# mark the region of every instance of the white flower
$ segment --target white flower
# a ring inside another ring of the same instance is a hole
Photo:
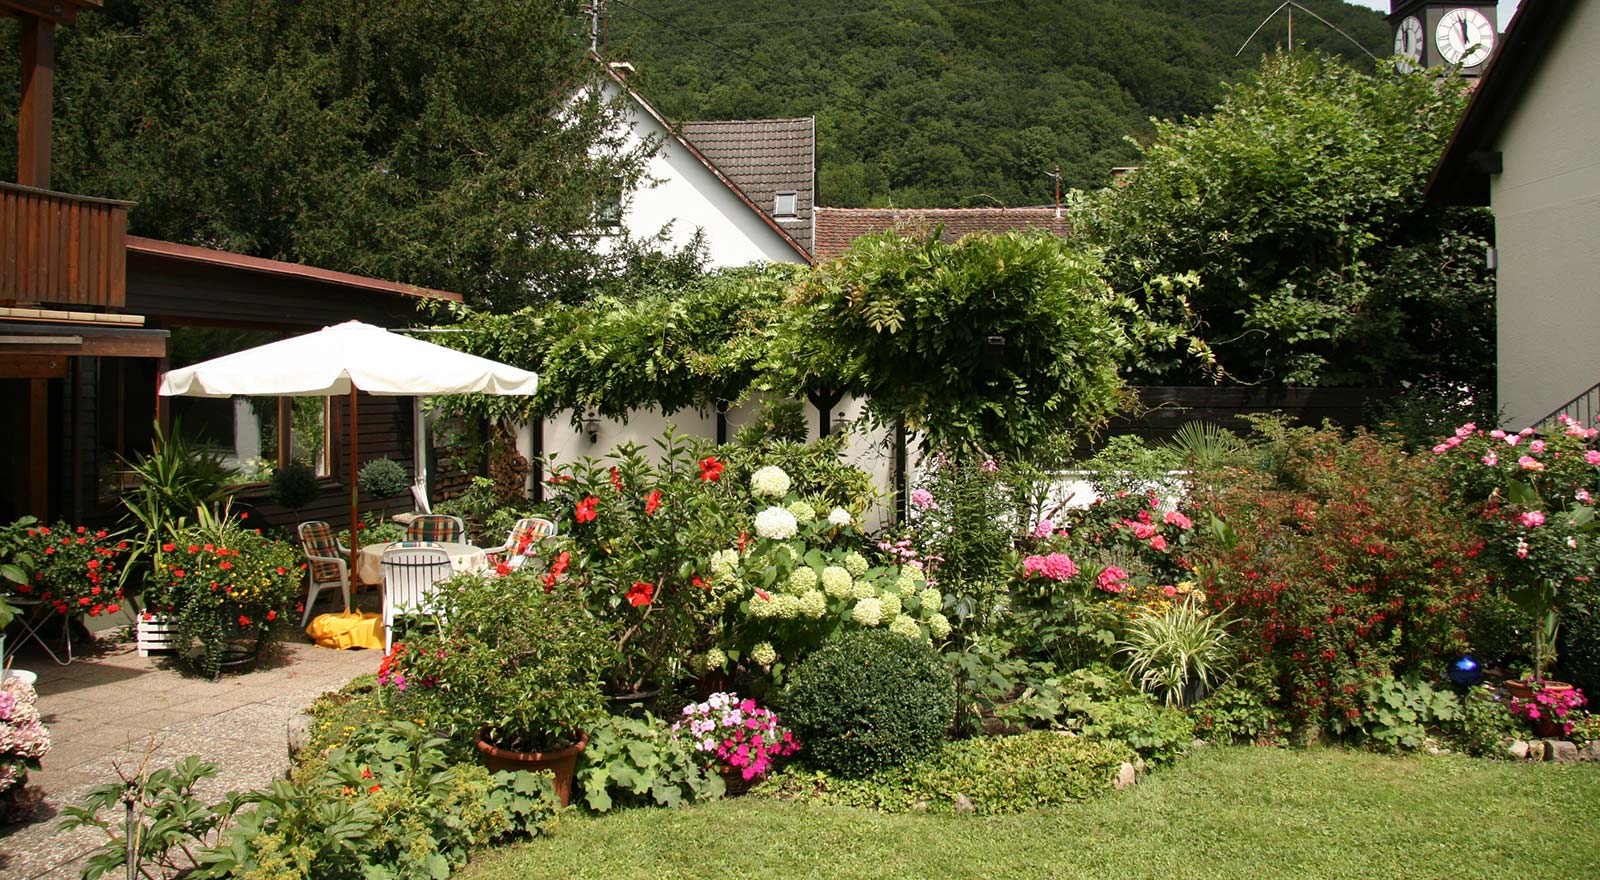
[[[790,589],[796,593],[804,593],[815,588],[818,583],[818,576],[815,570],[807,566],[801,566],[793,571],[787,581]]]
[[[818,590],[810,590],[799,597],[800,615],[811,618],[819,618],[825,615],[827,611],[827,600],[825,594]]]
[[[900,597],[893,593],[886,593],[879,598],[882,608],[883,615],[887,617],[900,614],[902,610],[902,603]]]
[[[874,598],[878,597],[878,591],[870,581],[864,579],[853,582],[852,595],[857,599]]]
[[[777,652],[770,642],[763,641],[755,645],[751,650],[750,658],[763,667],[770,667],[777,659]]]
[[[809,503],[803,500],[796,500],[785,507],[796,517],[798,522],[810,522],[816,518],[816,512],[814,507]]]
[[[780,507],[770,507],[755,516],[755,529],[758,536],[775,540],[786,540],[797,535],[798,524],[793,514]]]
[[[850,512],[841,507],[836,507],[828,514],[828,521],[830,525],[837,527],[843,527],[851,524],[853,520]]]
[[[853,580],[849,572],[844,568],[837,566],[827,566],[821,574],[821,582],[827,595],[837,598],[844,598],[852,596]]]
[[[774,617],[777,611],[777,605],[775,597],[771,598],[764,598],[758,593],[751,596],[748,603],[748,615],[753,618],[762,619]]]
[[[732,578],[739,561],[738,550],[729,548],[712,554],[709,563],[712,575],[714,580],[725,581]]]
[[[799,597],[785,594],[774,597],[773,603],[774,607],[774,616],[781,619],[793,619],[801,615],[801,603]]]
[[[918,595],[918,599],[922,609],[926,612],[939,610],[942,606],[942,594],[936,589],[931,587],[922,590]]]
[[[704,668],[708,671],[715,671],[723,669],[727,662],[726,654],[719,648],[714,647],[707,652],[704,659]]]
[[[942,639],[948,636],[951,631],[951,625],[946,617],[941,613],[934,613],[929,615],[926,622],[934,639]]]
[[[779,467],[769,465],[758,470],[751,476],[751,490],[754,495],[775,498],[781,498],[788,494],[791,484],[789,476]]]
[[[845,556],[843,561],[845,569],[854,577],[860,577],[865,574],[869,567],[869,563],[864,556],[857,552],[852,551]]]
[[[921,638],[921,631],[916,622],[910,617],[904,614],[897,614],[888,626],[889,631],[910,639]]]
[[[869,627],[875,626],[882,620],[882,607],[880,601],[875,598],[866,598],[858,600],[851,615],[857,623]]]

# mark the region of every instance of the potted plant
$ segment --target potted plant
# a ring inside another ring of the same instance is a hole
[[[58,522],[53,525],[31,524],[22,530],[7,569],[6,586],[18,605],[32,605],[24,613],[47,613],[42,609],[49,609],[62,616],[69,637],[76,618],[117,613],[125,600],[122,585],[121,564],[128,551],[128,543],[104,531]],[[30,568],[21,583],[8,583],[22,572],[17,563],[24,561]]]
[[[801,748],[792,732],[783,727],[775,713],[733,693],[719,692],[710,695],[705,701],[684,706],[677,721],[671,727],[672,737],[688,742],[707,767],[723,776],[728,795],[742,794],[772,771],[776,759],[794,754]]]
[[[1538,736],[1545,737],[1566,736],[1572,732],[1576,721],[1584,714],[1580,711],[1587,702],[1582,691],[1568,684],[1556,682],[1536,682],[1527,696],[1514,695],[1508,705],[1511,714],[1529,722]]]
[[[541,572],[519,569],[503,576],[464,574],[438,585],[433,600],[432,627],[416,627],[386,669],[387,695],[395,701],[415,701],[423,715],[472,736],[482,758],[491,770],[551,770],[562,805],[569,803],[576,758],[587,743],[587,730],[606,714],[600,676],[611,651],[611,630],[589,613],[581,597],[570,590],[545,590]]]
[[[201,506],[196,526],[179,525],[158,548],[150,573],[146,577],[146,614],[167,613],[177,617],[179,647],[199,644],[198,652],[184,655],[195,669],[213,680],[226,668],[243,669],[253,664],[271,638],[277,618],[288,610],[300,591],[303,564],[299,552],[290,544],[263,536],[258,529],[250,529],[227,508],[218,516]]]

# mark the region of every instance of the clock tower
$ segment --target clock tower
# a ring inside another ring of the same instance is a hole
[[[1426,68],[1456,66],[1467,76],[1479,75],[1498,41],[1496,4],[1492,2],[1440,2],[1436,0],[1390,0],[1391,12],[1388,18],[1394,34],[1393,54],[1405,57],[1415,66]]]

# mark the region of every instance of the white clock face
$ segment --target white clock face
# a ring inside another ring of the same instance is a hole
[[[1473,9],[1460,8],[1449,11],[1440,20],[1436,28],[1435,39],[1438,50],[1446,62],[1464,67],[1474,67],[1487,60],[1495,40],[1494,28],[1483,14]]]
[[[1422,55],[1424,43],[1424,29],[1421,21],[1416,16],[1409,16],[1402,21],[1396,31],[1394,45],[1394,53],[1413,62],[1419,62]]]

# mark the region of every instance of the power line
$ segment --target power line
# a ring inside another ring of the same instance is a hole
[[[713,41],[699,34],[621,0],[610,0],[617,5],[630,10],[665,27],[761,68],[787,81],[810,88],[869,114],[904,126],[919,132],[926,132],[906,120],[886,114],[867,104],[849,96],[838,93],[828,86],[809,79],[798,77],[789,71],[763,61],[748,54]],[[943,139],[963,147],[975,154],[986,154],[1005,163],[1013,161],[1011,157],[953,136],[945,135]]]

